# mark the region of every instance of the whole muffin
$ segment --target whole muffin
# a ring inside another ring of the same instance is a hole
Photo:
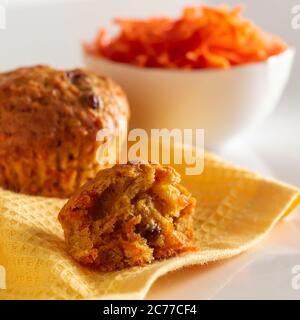
[[[60,197],[68,197],[81,185],[90,178],[94,177],[100,166],[96,158],[99,144],[96,140],[96,134],[101,129],[109,129],[113,132],[120,130],[126,130],[129,111],[127,100],[121,88],[108,78],[97,75],[89,71],[78,69],[66,71],[57,70],[43,65],[20,69],[0,74],[0,186],[22,193]]]
[[[83,264],[88,265],[102,271],[111,271],[133,266],[141,266],[151,262],[156,259],[166,258],[193,249],[191,241],[193,236],[192,217],[196,201],[191,195],[180,183],[180,176],[172,167],[155,164],[129,163],[124,165],[116,165],[112,168],[101,170],[94,179],[88,182],[70,198],[59,214],[59,220],[63,227],[68,250],[75,260]]]

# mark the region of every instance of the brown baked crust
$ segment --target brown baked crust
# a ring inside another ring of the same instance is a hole
[[[97,75],[89,71],[78,69],[63,71],[40,65],[16,70],[0,74],[0,185],[19,192],[49,196],[66,197],[73,193],[75,189],[89,178],[93,177],[100,168],[96,160],[96,151],[99,145],[96,141],[96,134],[100,129],[107,128],[114,131],[127,124],[129,113],[127,100],[121,88],[108,78]]]
[[[59,220],[64,230],[65,238],[68,250],[75,260],[103,271],[111,271],[134,266],[141,266],[151,262],[155,259],[167,258],[186,251],[194,249],[191,243],[193,234],[192,229],[192,215],[196,201],[186,189],[179,184],[180,180],[179,174],[170,166],[161,166],[157,164],[129,163],[125,165],[116,165],[111,168],[100,171],[94,180],[87,183],[73,195],[59,213]]]

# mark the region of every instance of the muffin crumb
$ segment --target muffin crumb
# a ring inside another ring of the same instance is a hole
[[[70,199],[59,213],[59,220],[64,230],[67,247],[73,258],[84,265],[88,265],[102,271],[112,271],[134,266],[141,266],[163,258],[167,258],[194,249],[192,242],[193,235],[192,220],[192,214],[194,210],[196,201],[191,195],[180,183],[180,176],[172,167],[146,163],[129,163],[124,165],[116,165],[112,168],[101,170],[94,180],[88,182],[77,192]]]

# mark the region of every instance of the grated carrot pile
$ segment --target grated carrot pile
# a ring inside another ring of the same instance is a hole
[[[207,68],[228,68],[232,66],[265,60],[269,57],[281,53],[288,47],[282,40],[272,35],[263,32],[251,22],[241,17],[242,6],[231,9],[226,6],[214,7],[203,6],[186,8],[179,19],[163,18],[153,18],[145,20],[127,19],[118,19],[114,21],[120,28],[119,34],[109,40],[104,29],[100,30],[94,42],[86,47],[88,52],[119,62],[145,67],[178,68],[190,69]]]

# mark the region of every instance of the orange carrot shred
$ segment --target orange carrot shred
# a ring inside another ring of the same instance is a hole
[[[101,29],[93,43],[85,47],[89,53],[122,63],[132,64],[142,67],[178,68],[188,69],[211,68],[230,68],[231,66],[263,61],[271,56],[279,54],[287,49],[287,44],[279,38],[262,31],[250,21],[241,17],[242,6],[231,8],[224,6],[212,7],[204,6],[185,8],[178,19],[163,18],[153,18],[144,20],[138,19],[115,19],[114,23],[118,25],[120,30],[116,36],[109,39],[105,30]]]

